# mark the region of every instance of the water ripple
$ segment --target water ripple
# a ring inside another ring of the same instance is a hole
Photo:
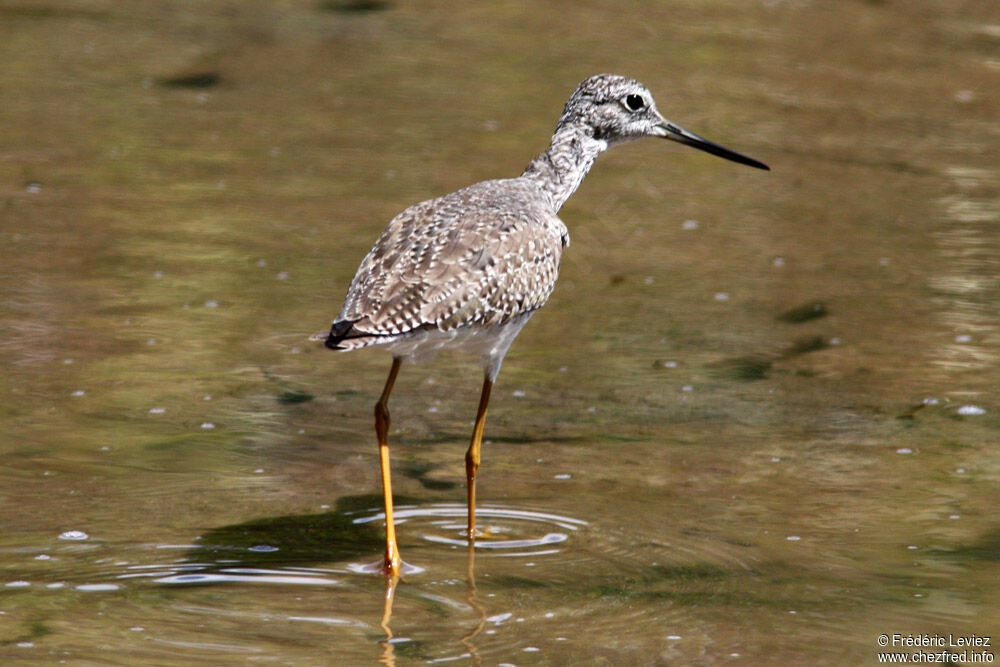
[[[155,579],[156,583],[176,585],[205,584],[232,583],[257,583],[332,586],[341,583],[336,580],[318,576],[312,573],[300,572],[294,574],[290,571],[270,571],[238,568],[217,570],[212,572],[200,572],[169,575]]]
[[[567,542],[572,534],[586,527],[588,523],[580,519],[530,510],[494,506],[477,508],[476,513],[479,533],[474,548],[500,556],[534,556],[558,554],[561,550],[546,547]],[[457,547],[467,545],[466,528],[467,509],[464,504],[441,503],[424,506],[403,506],[395,509],[396,525],[412,524],[423,539],[429,542]],[[352,519],[354,525],[385,520],[384,512],[379,511]]]

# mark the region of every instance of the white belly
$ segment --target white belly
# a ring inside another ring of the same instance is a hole
[[[529,311],[514,318],[502,325],[486,326],[468,325],[445,331],[434,329],[425,329],[380,342],[375,342],[370,346],[383,348],[407,362],[420,363],[431,360],[441,349],[447,348],[479,357],[491,379],[495,379],[505,354],[520,331],[530,318],[534,311]]]

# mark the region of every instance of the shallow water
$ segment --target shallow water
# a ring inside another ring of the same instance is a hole
[[[989,635],[1000,623],[998,401],[1000,230],[1000,18],[993,3],[682,2],[621,8],[590,4],[523,10],[520,6],[336,2],[119,4],[83,1],[0,5],[0,289],[0,355],[4,364],[0,474],[0,658],[13,661],[188,664],[193,662],[579,664],[874,664],[880,634]],[[371,412],[390,362],[376,351],[334,355],[305,340],[329,322],[359,261],[388,219],[409,204],[485,178],[515,175],[544,146],[566,97],[580,78],[601,71],[625,72],[648,84],[667,118],[772,165],[767,174],[651,139],[607,153],[561,214],[573,235],[555,295],[515,342],[493,394],[479,492],[484,537],[472,560],[463,543],[464,454],[478,391],[479,370],[447,354],[428,366],[404,367],[392,399],[392,446],[402,555],[414,568],[395,592],[387,622],[384,584],[364,570],[380,556],[381,510]]]

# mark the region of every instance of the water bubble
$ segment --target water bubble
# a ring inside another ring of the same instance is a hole
[[[527,394],[522,390],[516,390],[512,392],[512,395],[516,397],[523,397]]]
[[[203,422],[200,426],[200,428],[208,430],[213,429],[215,428],[215,424],[210,422]]]
[[[681,228],[685,230],[693,230],[699,228],[699,222],[693,219],[689,219],[682,222]]]
[[[787,542],[788,541],[800,541],[802,537],[793,535],[791,536],[786,537]]]
[[[214,300],[209,300],[205,301],[204,306],[208,308],[217,308],[219,305],[218,301]]]
[[[560,473],[562,474],[557,474],[553,476],[554,479],[563,480],[571,479],[573,475],[566,473]]]
[[[719,292],[714,295],[714,299],[717,301],[725,301],[729,300],[730,296],[727,292]]]
[[[960,343],[966,343],[971,342],[973,336],[966,334],[961,334],[954,337],[955,342]]]
[[[148,413],[153,414],[161,414],[165,413],[165,408],[159,407],[156,407],[149,409]]]
[[[75,587],[76,590],[87,592],[99,592],[119,590],[121,585],[110,583],[98,583],[96,584],[82,584]]]
[[[72,541],[79,541],[88,539],[90,537],[85,532],[77,530],[72,530],[63,532],[59,535],[59,539],[63,540]]]
[[[966,405],[958,408],[957,413],[960,415],[965,415],[970,416],[977,415],[981,415],[985,414],[986,410],[978,406],[970,405]]]
[[[74,390],[71,395],[77,397],[86,395],[84,390]]]
[[[4,584],[5,588],[25,588],[31,586],[30,582],[21,580],[12,581]]]
[[[912,449],[908,448],[900,448],[896,450],[896,453],[901,454],[910,454],[912,453]]]

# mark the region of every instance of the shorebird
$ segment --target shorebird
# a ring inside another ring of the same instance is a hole
[[[396,579],[402,566],[394,530],[388,439],[390,420],[388,400],[402,362],[425,362],[445,347],[479,356],[485,374],[471,440],[465,457],[468,507],[467,536],[471,548],[475,539],[476,477],[481,458],[481,445],[490,393],[508,348],[535,311],[545,305],[555,286],[563,249],[569,245],[568,229],[556,214],[581,183],[598,156],[612,146],[648,136],[669,139],[754,168],[770,169],[763,163],[705,139],[669,121],[660,114],[649,90],[635,79],[603,73],[583,80],[567,101],[547,150],[533,159],[518,178],[484,181],[444,196],[412,206],[393,218],[361,263],[347,291],[345,302],[329,330],[313,336],[335,351],[379,346],[394,355],[388,377],[374,410],[385,508],[386,542],[382,572]]]

